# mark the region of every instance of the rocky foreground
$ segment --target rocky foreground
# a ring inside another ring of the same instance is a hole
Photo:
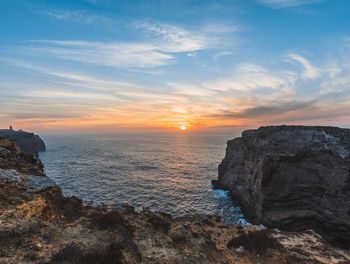
[[[73,197],[69,198],[63,196],[59,187],[45,175],[41,162],[33,156],[22,152],[14,140],[0,139],[0,263],[140,263],[242,263],[267,263],[271,264],[296,263],[350,263],[350,251],[331,246],[321,237],[310,230],[302,232],[282,232],[276,229],[266,229],[260,226],[241,227],[237,225],[223,225],[217,217],[193,215],[175,219],[166,214],[147,211],[136,213],[131,206],[123,206],[116,208],[96,208],[84,205],[81,200]]]
[[[333,127],[274,126],[276,127],[262,127],[256,130],[243,131],[242,136],[228,142],[225,157],[219,167],[219,180],[215,182],[217,186],[229,190],[235,200],[239,203],[244,214],[253,223],[274,227],[289,231],[299,231],[311,229],[320,234],[331,243],[343,248],[350,248],[350,129],[344,129]]]

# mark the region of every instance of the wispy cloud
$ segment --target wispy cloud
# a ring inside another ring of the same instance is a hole
[[[242,31],[243,27],[240,25],[233,25],[223,24],[217,25],[209,24],[194,30],[185,29],[178,26],[162,23],[138,22],[133,24],[134,29],[139,29],[156,37],[156,40],[158,44],[164,51],[172,53],[179,52],[193,52],[208,49],[218,49],[222,47],[223,40],[228,33],[231,38],[231,42],[233,41],[232,34]]]
[[[206,102],[208,106],[202,113],[208,119],[223,120],[222,123],[256,124],[258,122],[264,123],[293,122],[319,122],[323,118],[323,122],[333,123],[338,122],[348,122],[350,113],[350,67],[342,60],[328,64],[317,64],[296,53],[288,53],[286,61],[300,64],[303,70],[290,70],[288,64],[279,64],[279,70],[255,64],[242,64],[236,67],[232,74],[213,81],[203,81],[197,85],[191,84],[177,84],[173,86],[182,92],[197,96],[201,95],[208,98],[215,98],[215,104],[212,100]],[[282,70],[285,66],[289,70]]]
[[[284,8],[296,7],[306,5],[317,3],[323,1],[321,0],[258,0],[260,3],[275,9]]]
[[[339,20],[349,14],[345,4],[340,4],[327,0],[269,0],[233,1],[178,1],[155,1],[152,5],[146,1],[125,1],[85,0],[74,3],[46,4],[8,1],[1,10],[6,19],[0,53],[0,124],[6,124],[12,120],[32,125],[40,124],[45,126],[49,123],[54,127],[80,127],[101,125],[173,127],[185,123],[195,126],[216,126],[281,122],[311,121],[329,118],[331,122],[340,118],[350,124],[350,40],[347,26]],[[322,39],[317,49],[313,49],[314,39]],[[305,34],[300,29],[304,24],[309,33]],[[271,30],[271,24],[281,26],[275,30]],[[263,20],[259,19],[267,13],[269,17]]]
[[[215,90],[228,91],[232,90],[239,91],[247,91],[265,88],[270,89],[282,89],[287,87],[294,83],[296,76],[294,73],[286,71],[276,72],[271,72],[264,68],[263,66],[254,64],[242,64],[237,66],[230,78],[228,78],[205,84]]]
[[[194,55],[197,57],[199,52],[204,50],[215,49],[220,56],[224,56],[233,53],[228,51],[226,46],[220,43],[228,43],[228,41],[223,41],[226,35],[240,30],[240,27],[236,27],[227,25],[222,25],[216,33],[211,26],[206,26],[197,31],[190,31],[181,27],[167,24],[142,22],[133,24],[133,29],[144,32],[151,35],[145,39],[141,38],[132,42],[109,41],[103,42],[80,40],[34,40],[23,43],[18,46],[16,50],[26,57],[29,53],[34,59],[47,58],[78,62],[79,63],[92,64],[129,70],[134,69],[140,69],[153,68],[168,65],[176,61],[176,55],[180,53],[186,53],[190,57]],[[75,17],[79,18],[82,14],[73,12],[51,13],[49,14],[63,20]],[[89,19],[85,22],[92,22]]]
[[[68,60],[84,63],[93,64],[111,67],[123,68],[127,69],[134,68],[145,68],[165,65],[170,63],[174,58],[173,56],[164,52],[158,47],[148,43],[130,43],[108,42],[96,42],[76,40],[67,40],[63,41],[57,40],[39,40],[37,41],[33,41],[26,47],[21,49],[24,53],[30,52],[30,54],[43,57],[46,56],[54,57],[59,59]]]
[[[343,89],[350,83],[350,79],[344,79],[341,90],[335,80],[346,77],[350,71],[341,64],[334,64],[332,68],[319,65],[317,67],[322,74],[317,75],[316,79],[305,78],[304,71],[276,70],[256,64],[242,64],[236,67],[231,75],[223,75],[215,80],[203,80],[197,83],[172,83],[162,84],[162,88],[156,85],[139,85],[131,82],[98,77],[93,74],[84,74],[77,71],[66,71],[41,67],[31,63],[16,63],[21,67],[31,71],[40,73],[40,82],[28,84],[13,85],[22,89],[21,96],[16,95],[16,100],[8,100],[13,92],[18,95],[18,91],[7,90],[0,100],[1,119],[6,120],[15,119],[19,122],[28,122],[56,127],[58,126],[85,127],[100,125],[127,126],[141,126],[149,122],[155,127],[172,127],[184,123],[195,126],[249,125],[251,124],[301,122],[345,122],[350,114],[350,91]],[[308,94],[305,89],[310,82],[319,82],[319,93]],[[327,94],[321,91],[324,84],[328,84]],[[0,85],[0,89],[9,85],[5,82]],[[43,107],[50,110],[41,115]]]
[[[184,29],[177,26],[167,25],[168,24],[141,22],[143,23],[134,23],[134,27],[137,29],[141,29],[146,32],[150,33],[156,36],[159,41],[159,39],[164,43],[159,43],[162,50],[173,53],[174,52],[192,52],[200,50],[205,49],[213,45],[211,38],[209,37],[194,33]]]
[[[277,63],[262,65],[250,63],[243,63],[234,67],[232,71],[214,78],[204,77],[200,80],[187,83],[178,82],[137,84],[132,81],[115,78],[98,77],[94,72],[86,73],[80,72],[76,69],[70,71],[42,66],[27,62],[11,62],[16,66],[40,76],[40,82],[29,83],[15,82],[11,84],[3,82],[0,87],[3,91],[0,107],[1,113],[11,116],[3,119],[16,118],[22,122],[42,122],[46,120],[54,126],[89,126],[99,124],[121,126],[140,126],[151,121],[153,126],[170,127],[185,123],[193,126],[242,125],[265,123],[311,122],[323,119],[329,122],[345,122],[349,116],[350,82],[349,76],[350,70],[346,60],[335,60],[330,64],[319,64],[296,53],[290,52]],[[19,91],[5,90],[5,87],[15,87],[22,90],[20,98],[17,94],[16,101],[10,100],[12,93],[18,94]],[[290,69],[289,62],[296,63],[300,68]],[[83,45],[87,43],[63,43],[63,45]],[[42,109],[47,107],[51,110],[41,116]],[[315,89],[310,91],[310,83]],[[31,116],[37,119],[32,120]]]
[[[287,56],[287,61],[292,62],[296,62],[301,64],[304,70],[303,71],[303,75],[305,79],[310,79],[310,80],[314,79],[318,77],[320,73],[319,74],[319,69],[315,66],[308,60],[304,57],[298,54],[294,53],[289,53]]]
[[[9,122],[13,119],[24,124],[40,124],[55,127],[63,126],[80,127],[107,125],[131,127],[149,124],[155,127],[173,127],[184,123],[196,127],[231,125],[244,125],[264,123],[312,122],[326,119],[330,122],[349,120],[350,98],[350,69],[346,55],[342,54],[341,58],[336,57],[330,62],[322,64],[295,52],[290,52],[273,63],[241,63],[234,66],[230,72],[220,73],[216,77],[201,75],[200,79],[185,82],[170,80],[137,82],[134,75],[129,72],[123,76],[132,76],[124,79],[111,75],[100,75],[92,69],[69,67],[47,61],[18,59],[12,58],[6,61],[2,58],[3,62],[19,69],[18,75],[24,72],[30,81],[16,80],[8,82],[5,77],[0,86],[2,94],[0,101],[1,122]],[[52,58],[86,64],[94,64],[124,69],[131,68],[153,68],[168,64],[175,60],[176,53],[191,52],[200,52],[211,47],[210,42],[200,42],[196,36],[188,43],[186,39],[186,31],[165,27],[160,29],[152,29],[151,33],[161,40],[162,45],[157,45],[151,42],[145,43],[106,43],[102,42],[45,40],[26,42],[27,47],[21,50],[25,53],[29,51],[38,58]],[[178,47],[172,48],[168,43],[178,43]],[[296,64],[297,67],[291,67],[290,63]]]
[[[106,16],[102,16],[95,14],[82,10],[71,10],[49,9],[47,10],[43,10],[37,11],[35,12],[39,14],[57,20],[65,22],[73,22],[81,24],[84,24],[88,25],[94,23],[101,23],[99,22],[107,23],[112,23],[112,19]]]

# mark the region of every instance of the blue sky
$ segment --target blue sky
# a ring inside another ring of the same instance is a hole
[[[1,19],[0,34],[0,125],[41,131],[80,130],[114,131],[123,128],[177,128],[183,126],[193,129],[212,127],[237,126],[250,127],[272,124],[306,124],[350,126],[350,2],[345,0],[278,0],[138,1],[87,0],[75,1],[47,1],[1,0],[0,5]]]

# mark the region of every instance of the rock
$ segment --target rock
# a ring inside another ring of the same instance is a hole
[[[244,253],[245,248],[243,247],[245,246],[240,246],[237,248],[235,248],[235,251],[238,253]]]
[[[0,169],[4,169],[6,170],[13,169],[26,174],[36,175],[43,176],[44,174],[43,165],[40,160],[31,154],[22,151],[14,139],[8,139],[0,138],[0,148],[3,149],[2,153],[6,153],[6,155],[0,158]]]
[[[350,248],[350,129],[344,129],[333,127],[271,126],[243,132],[241,137],[235,138],[227,143],[226,155],[219,167],[218,185],[230,191],[233,199],[239,203],[244,214],[250,222],[284,230],[300,230],[313,229],[329,241],[343,247]]]
[[[0,147],[0,157],[1,159],[6,157],[10,152],[10,151],[3,147]]]
[[[271,230],[263,230],[255,229],[246,231],[229,241],[227,246],[230,248],[235,248],[235,251],[240,248],[244,248],[244,251],[239,253],[249,258],[254,263],[317,263],[321,264],[338,263],[350,263],[350,257],[345,255],[339,256],[336,249],[326,245],[324,240],[316,236],[311,232],[284,232],[276,233]],[[237,248],[235,247],[241,245]]]
[[[21,181],[21,177],[20,176],[17,172],[17,171],[12,169],[10,170],[6,170],[0,169],[0,179],[3,181],[15,182],[19,182]]]
[[[132,263],[195,263],[212,264],[235,263],[248,264],[267,263],[271,264],[292,263],[350,263],[350,250],[334,248],[312,231],[293,233],[279,232],[259,226],[244,227],[236,225],[225,225],[215,216],[190,215],[174,219],[168,214],[147,210],[137,213],[128,206],[119,209],[114,206],[103,206],[97,208],[83,204],[79,198],[63,196],[61,189],[48,179],[38,165],[40,161],[31,155],[23,153],[14,140],[1,139],[0,146],[6,148],[9,152],[0,164],[0,263],[26,264],[31,263],[123,263],[127,264]],[[31,174],[35,171],[43,175]]]
[[[52,180],[49,178],[45,176],[38,176],[30,175],[26,177],[25,184],[26,187],[34,191],[43,191],[50,188],[55,187],[57,187],[56,183]]]
[[[15,140],[17,144],[24,153],[31,154],[37,157],[38,157],[38,153],[46,150],[46,147],[44,142],[39,136],[32,133],[26,132],[21,130],[17,131],[7,129],[4,129],[0,130],[0,138],[12,139]],[[0,153],[1,155],[1,150]]]
[[[225,188],[225,186],[221,184],[222,183],[218,180],[213,180],[211,181],[212,185],[212,188],[215,190],[221,189],[224,190]]]

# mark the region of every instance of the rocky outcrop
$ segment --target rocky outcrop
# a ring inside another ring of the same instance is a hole
[[[15,169],[20,172],[29,175],[33,174],[36,175],[44,175],[43,166],[41,162],[37,158],[32,155],[22,151],[14,139],[8,139],[0,138],[0,169]]]
[[[289,230],[299,231],[308,229],[312,229],[334,244],[350,248],[350,130],[333,127],[274,126],[270,127],[262,127],[256,130],[244,131],[241,137],[233,139],[227,143],[226,155],[219,167],[219,177],[215,185],[230,191],[234,200],[238,202],[245,216],[253,223]]]
[[[38,157],[38,153],[46,150],[46,147],[44,142],[39,136],[32,133],[27,132],[19,130],[20,131],[16,131],[8,129],[4,129],[0,130],[0,138],[6,139],[10,139],[15,140],[17,144],[24,153],[30,154],[35,156]]]
[[[96,208],[83,204],[80,199],[73,197],[68,198],[63,196],[60,188],[46,177],[37,159],[31,161],[26,159],[27,155],[14,145],[14,141],[9,140],[2,144],[3,164],[8,157],[11,162],[4,168],[0,168],[0,263],[14,263],[18,264],[39,263],[53,264],[58,263],[96,264],[103,263],[162,263],[166,264],[179,263],[221,264],[226,263],[252,264],[257,263],[282,264],[293,263],[350,263],[350,251],[333,247],[312,231],[288,233],[257,226],[242,227],[237,225],[224,225],[217,216],[207,216],[193,215],[175,219],[166,214],[145,210],[137,214],[132,207],[124,205],[116,207],[108,206]],[[29,162],[33,162],[33,168],[28,170]]]

